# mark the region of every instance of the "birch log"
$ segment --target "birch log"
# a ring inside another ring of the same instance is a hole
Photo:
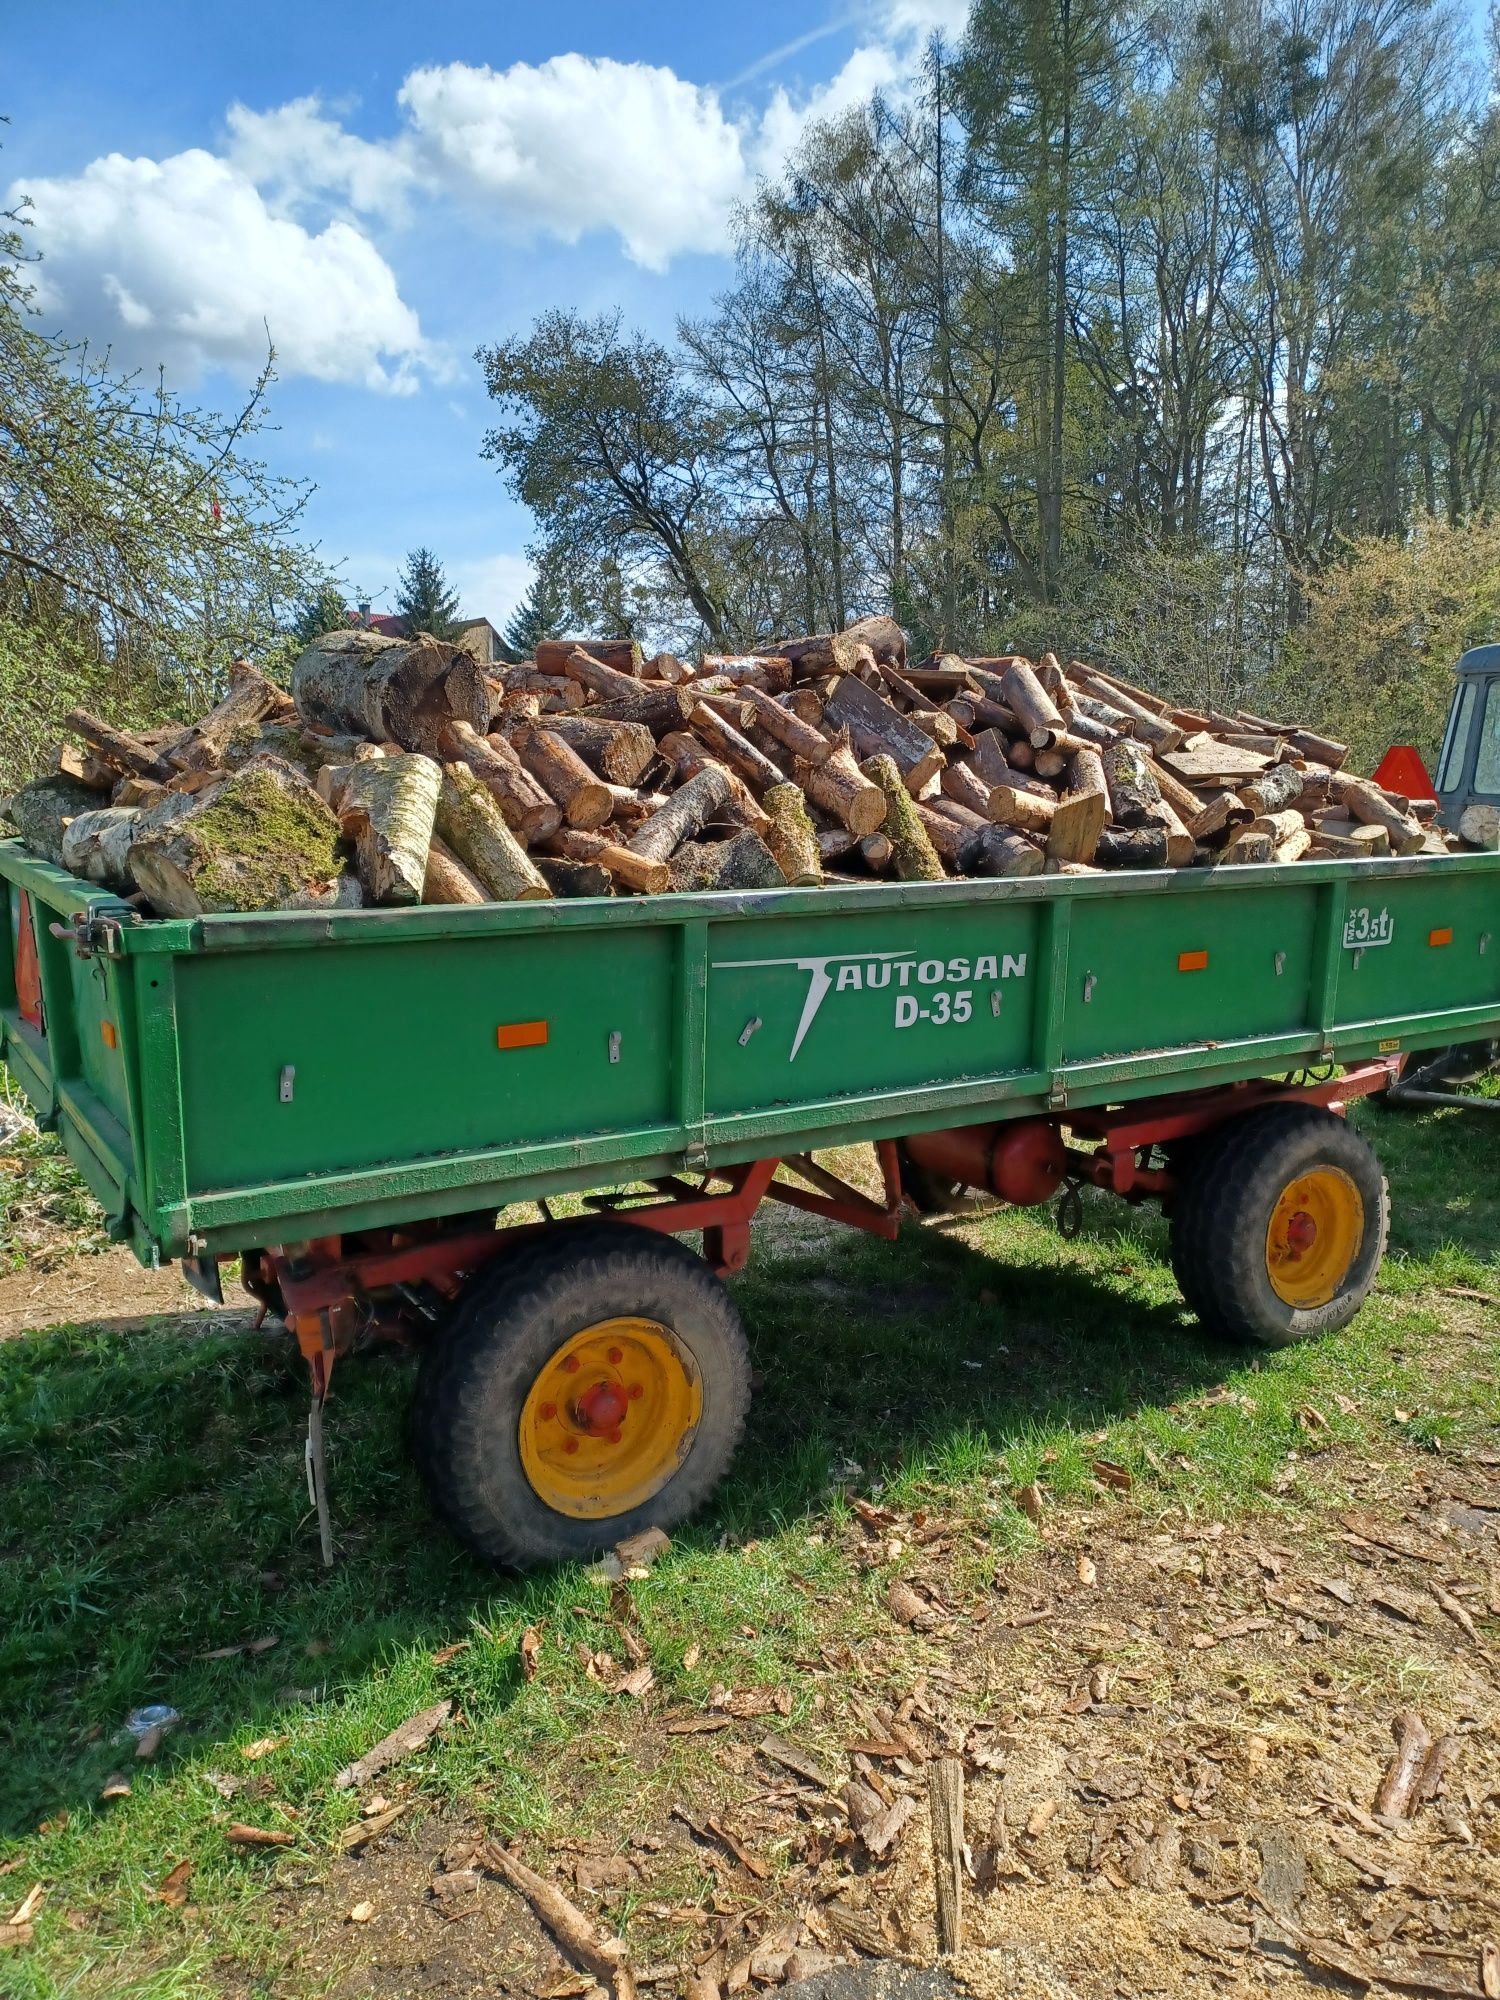
[[[367,902],[378,906],[414,904],[421,902],[443,776],[440,764],[425,756],[415,753],[363,760],[352,766],[339,803],[340,830],[354,842],[357,868]]]
[[[139,813],[135,808],[105,807],[79,814],[68,822],[61,837],[61,865],[72,875],[128,895],[136,886],[128,858]]]
[[[428,748],[446,723],[463,719],[481,734],[488,728],[492,706],[491,692],[483,670],[470,654],[427,637],[405,643],[352,627],[324,635],[300,655],[291,672],[292,695],[299,713],[309,722],[414,749]]]

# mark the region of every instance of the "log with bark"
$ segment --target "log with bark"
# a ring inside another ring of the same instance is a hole
[[[445,765],[436,816],[436,829],[443,843],[477,878],[492,901],[545,900],[552,892],[506,822],[492,793],[466,764],[455,762]]]
[[[340,830],[354,845],[358,873],[367,903],[374,905],[418,904],[423,898],[429,855],[443,780],[442,766],[417,752],[390,757],[370,758],[354,764],[337,800]]]
[[[291,690],[298,712],[306,722],[366,736],[375,741],[392,740],[410,751],[434,749],[436,734],[454,720],[466,721],[481,735],[488,729],[493,701],[484,672],[469,653],[427,637],[401,642],[357,627],[325,634],[302,653],[292,668]]]
[[[880,829],[890,840],[893,848],[892,867],[900,880],[943,880],[945,871],[906,785],[905,777],[891,756],[881,753],[869,759],[860,769],[882,794],[886,807]]]
[[[816,832],[808,813],[805,795],[800,787],[789,781],[766,788],[761,802],[772,823],[766,839],[787,884],[794,887],[815,886],[823,880],[822,860]]]
[[[172,790],[137,816],[128,858],[131,874],[158,914],[185,918],[211,912],[314,908],[359,902],[357,879],[348,873],[337,820],[300,771],[275,759],[262,756],[232,772],[211,774],[210,782],[193,791]]]
[[[562,811],[554,799],[524,767],[508,740],[502,736],[480,736],[469,724],[457,720],[442,732],[438,746],[445,762],[463,762],[489,790],[508,825],[527,846],[547,839],[562,823]]]

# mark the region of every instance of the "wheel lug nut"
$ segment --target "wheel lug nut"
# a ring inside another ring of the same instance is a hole
[[[639,1384],[633,1384],[628,1387],[627,1394],[630,1400],[639,1400],[643,1395],[643,1387]]]
[[[613,1444],[619,1444],[622,1440],[622,1434],[619,1429],[615,1429],[607,1434],[607,1441]]]
[[[548,1402],[539,1406],[538,1416],[541,1421],[548,1422],[554,1421],[558,1413],[555,1403]]]
[[[562,1363],[563,1370],[570,1373],[577,1372],[581,1364],[576,1355],[570,1355],[565,1357]]]
[[[566,1453],[571,1454],[576,1453],[580,1447],[577,1438],[569,1437],[564,1442],[564,1449]]]

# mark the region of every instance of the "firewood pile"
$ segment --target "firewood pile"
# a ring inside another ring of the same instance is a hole
[[[7,811],[36,853],[157,913],[484,902],[553,897],[1167,868],[1449,852],[1430,803],[1411,802],[1346,772],[1347,747],[1309,730],[1246,713],[1188,712],[1083,662],[946,656],[912,664],[897,623],[873,616],[841,632],[787,640],[739,657],[645,658],[634,641],[546,640],[524,666],[491,668],[425,635],[403,642],[355,628],[322,637],[295,661],[288,693],[240,662],[224,699],[197,724],[126,734],[79,710],[55,772],[19,789]]]

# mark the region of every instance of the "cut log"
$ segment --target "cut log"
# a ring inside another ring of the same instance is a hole
[[[1278,864],[1289,864],[1302,859],[1310,850],[1312,843],[1312,832],[1304,825],[1300,825],[1288,834],[1274,847],[1273,860]],[[1446,851],[1440,846],[1437,851]]]
[[[1196,845],[1195,838],[1166,797],[1159,797],[1149,810],[1148,819],[1162,826],[1166,839],[1166,866],[1174,868],[1191,866]]]
[[[1346,763],[1349,753],[1348,746],[1305,729],[1293,729],[1288,739],[1291,746],[1299,755],[1337,771]]]
[[[549,899],[550,889],[507,824],[499,805],[485,783],[463,762],[446,764],[437,812],[437,831],[442,841],[476,876],[493,901]]]
[[[986,825],[977,831],[971,843],[966,846],[961,857],[961,866],[965,874],[992,877],[1021,877],[1041,874],[1046,862],[1042,849],[1019,833],[996,825]]]
[[[1457,829],[1460,839],[1471,847],[1493,851],[1500,848],[1500,806],[1477,803],[1464,809],[1460,816]]]
[[[1393,806],[1381,789],[1366,781],[1345,778],[1338,773],[1329,793],[1360,823],[1381,827],[1388,835],[1392,853],[1400,856],[1421,850],[1423,837],[1421,828]]]
[[[579,651],[619,674],[640,678],[643,668],[643,653],[639,643],[629,638],[615,639],[560,638],[538,641],[535,650],[535,666],[539,673],[561,675],[571,673],[568,663]]]
[[[670,887],[670,872],[666,863],[639,855],[602,834],[565,829],[554,835],[547,843],[548,850],[562,858],[595,863],[605,869],[613,880],[639,893],[661,893]]]
[[[671,685],[642,683],[636,693],[621,700],[588,704],[585,714],[604,720],[640,723],[656,737],[681,727],[690,713],[691,697],[688,689]]]
[[[1026,773],[1033,772],[1037,754],[1027,738],[1019,737],[1007,743],[1006,750],[1007,759],[1014,768]]]
[[[413,753],[365,760],[350,767],[350,775],[342,791],[339,808],[340,831],[355,845],[357,871],[368,903],[376,906],[414,904],[422,900],[442,780],[442,767],[430,758]]]
[[[593,716],[574,714],[552,716],[546,724],[588,767],[609,783],[628,787],[636,784],[656,754],[656,745],[650,731],[640,724],[605,721]]]
[[[725,806],[713,817],[724,826],[754,830],[764,839],[770,828],[769,816],[738,774],[708,753],[700,739],[684,730],[663,738],[660,747],[663,755],[670,759],[680,783],[709,770],[718,775],[729,789]]]
[[[1051,784],[1065,775],[1071,756],[1055,750],[1033,750],[1032,770],[1036,777]]]
[[[1158,754],[1176,749],[1185,741],[1185,732],[1179,727],[1165,720],[1159,712],[1102,675],[1075,662],[1068,669],[1069,679],[1084,693],[1130,720],[1133,735],[1151,745]]]
[[[167,752],[167,761],[178,770],[209,768],[221,763],[232,738],[241,730],[252,728],[273,714],[285,714],[292,706],[289,697],[246,661],[236,661],[231,670],[230,688],[224,698]]]
[[[678,891],[743,891],[786,887],[784,876],[770,848],[755,831],[746,829],[721,842],[689,841],[675,851],[670,864],[671,886]]]
[[[1303,774],[1292,764],[1278,763],[1271,766],[1252,782],[1239,788],[1240,799],[1257,817],[1278,812],[1300,798],[1304,788]]]
[[[584,830],[595,830],[608,821],[614,808],[608,789],[562,737],[543,725],[519,730],[512,745],[522,765],[561,809],[568,825]]]
[[[479,736],[468,723],[459,721],[450,725],[441,735],[439,746],[445,762],[462,762],[483,782],[495,800],[508,826],[519,836],[523,845],[544,840],[563,822],[561,808],[523,766],[506,738]]]
[[[825,865],[837,862],[851,855],[859,844],[855,836],[846,828],[819,830],[817,836],[820,858]]]
[[[990,788],[990,817],[995,823],[1044,838],[1049,834],[1058,806],[1056,801],[1010,785],[1003,785]]]
[[[120,771],[165,782],[173,776],[173,767],[160,753],[80,708],[74,708],[65,717],[65,726],[78,736],[106,762]]]
[[[587,690],[591,702],[606,702],[633,699],[641,690],[643,683],[634,675],[618,671],[582,648],[575,648],[565,659],[563,672]]]
[[[487,675],[496,712],[510,701],[525,696],[534,696],[545,710],[572,710],[583,706],[589,697],[580,682],[563,675],[544,675],[524,667],[505,667]]]
[[[969,764],[955,763],[947,766],[941,774],[940,787],[943,795],[960,803],[989,820],[997,818],[992,797],[997,788],[987,783]]]
[[[1109,805],[1105,775],[1098,754],[1090,750],[1075,754],[1069,776],[1069,789],[1054,812],[1048,831],[1046,852],[1049,860],[1093,862],[1107,822]]]
[[[430,843],[421,899],[425,905],[479,905],[489,900],[483,884],[435,834]]]
[[[1232,865],[1258,865],[1268,863],[1274,858],[1274,842],[1269,834],[1252,832],[1247,826],[1237,831],[1219,856],[1221,863]]]
[[[7,801],[5,811],[28,847],[55,867],[63,867],[63,842],[67,824],[76,817],[99,809],[99,794],[89,786],[58,773],[33,780],[18,788]]]
[[[97,793],[108,794],[122,781],[120,772],[92,750],[65,743],[59,749],[56,768],[58,775],[69,778]],[[152,780],[137,779],[132,782],[150,784]]]
[[[815,886],[822,881],[822,862],[817,836],[807,811],[805,796],[799,786],[789,781],[766,788],[761,803],[773,823],[766,839],[787,884],[791,886]]]
[[[1002,699],[1018,718],[1024,733],[1031,737],[1034,744],[1038,732],[1046,743],[1050,732],[1065,730],[1065,718],[1029,663],[1023,660],[1008,667],[1001,677]]]
[[[800,760],[812,764],[822,763],[832,751],[832,741],[786,706],[758,689],[745,689],[745,698],[757,725]]]
[[[135,808],[110,806],[86,811],[69,820],[62,834],[61,864],[71,875],[126,895],[137,887],[130,866],[130,852],[140,811]]]
[[[726,688],[778,693],[786,691],[791,686],[792,670],[791,662],[783,657],[772,655],[729,656],[704,654],[694,677],[695,681],[712,681]]]
[[[836,729],[848,728],[854,749],[862,760],[884,755],[890,757],[900,771],[908,791],[915,796],[945,765],[944,753],[925,732],[895,710],[854,675],[842,677],[825,706],[823,723]]]
[[[943,866],[908,790],[904,775],[892,757],[883,753],[871,757],[860,767],[864,776],[880,789],[886,808],[881,829],[892,841],[894,870],[900,880],[945,880]]]
[[[138,816],[130,856],[130,871],[158,914],[183,918],[216,912],[328,907],[343,900],[357,901],[357,881],[347,890],[337,820],[300,771],[278,760],[263,756],[230,773],[211,773],[198,791],[170,791]]]
[[[668,652],[661,652],[646,662],[643,669],[643,678],[679,685],[692,679],[692,669],[678,657]]]
[[[488,728],[493,704],[487,676],[470,654],[427,637],[401,642],[355,627],[324,634],[301,654],[291,670],[292,697],[305,721],[383,741],[388,739],[411,751],[434,748],[444,724],[463,719],[481,734]]]
[[[1121,739],[1100,754],[1108,791],[1112,818],[1119,826],[1128,828],[1145,826],[1151,814],[1151,809],[1161,798],[1160,789],[1152,773],[1150,761],[1141,745],[1130,739]]]
[[[612,877],[598,862],[580,861],[551,856],[537,855],[533,860],[554,898],[589,898],[614,895]]]
[[[1304,830],[1304,822],[1300,813],[1291,809],[1258,815],[1249,827],[1252,832],[1269,834],[1277,846],[1289,840],[1298,832]]]
[[[626,844],[630,851],[649,860],[668,862],[679,846],[699,832],[728,803],[731,793],[727,772],[717,767],[702,770],[668,798],[665,804],[632,834]]]
[[[1255,752],[1229,749],[1215,738],[1206,735],[1187,739],[1180,747],[1169,750],[1162,746],[1156,748],[1156,760],[1191,786],[1236,789],[1244,784],[1256,782],[1267,768],[1269,760]]]
[[[1054,797],[1051,787],[1010,762],[1008,752],[1011,747],[1006,737],[996,730],[987,729],[974,736],[973,769],[991,786],[1008,786],[1018,790],[1030,791],[1050,800]]]
[[[1206,798],[1200,797],[1200,810],[1191,818],[1185,821],[1197,841],[1209,840],[1226,830],[1248,824],[1255,817],[1252,809],[1244,804],[1233,791],[1221,790]]]
[[[857,839],[880,829],[886,817],[887,801],[881,786],[863,772],[846,744],[839,744],[819,766],[797,764],[793,776],[813,803],[840,821]]]
[[[856,844],[859,857],[872,874],[885,874],[893,864],[895,853],[894,844],[888,836],[881,831],[864,837]]]
[[[1114,735],[1133,733],[1133,719],[1111,703],[1075,688],[1073,694],[1075,707],[1072,725],[1076,730],[1079,720],[1085,720],[1097,727],[1105,728]]]
[[[962,809],[962,816],[943,809],[950,802],[938,801],[931,805],[917,800],[914,804],[915,812],[935,853],[955,870],[961,872],[964,855],[988,823]]]
[[[690,731],[698,735],[716,758],[734,771],[758,793],[786,782],[787,773],[706,702],[700,701],[695,705],[689,724]]]
[[[964,1774],[962,1762],[952,1755],[935,1758],[929,1766],[929,1798],[938,1949],[940,1956],[957,1955],[964,1946],[964,1885],[965,1877]]]
[[[1106,827],[1100,836],[1093,860],[1101,867],[1139,869],[1160,868],[1167,866],[1167,832],[1160,824],[1149,823],[1132,828]]]
[[[877,664],[903,669],[907,659],[907,644],[905,632],[897,621],[885,615],[864,617],[848,627],[842,636],[844,640],[867,645]]]

